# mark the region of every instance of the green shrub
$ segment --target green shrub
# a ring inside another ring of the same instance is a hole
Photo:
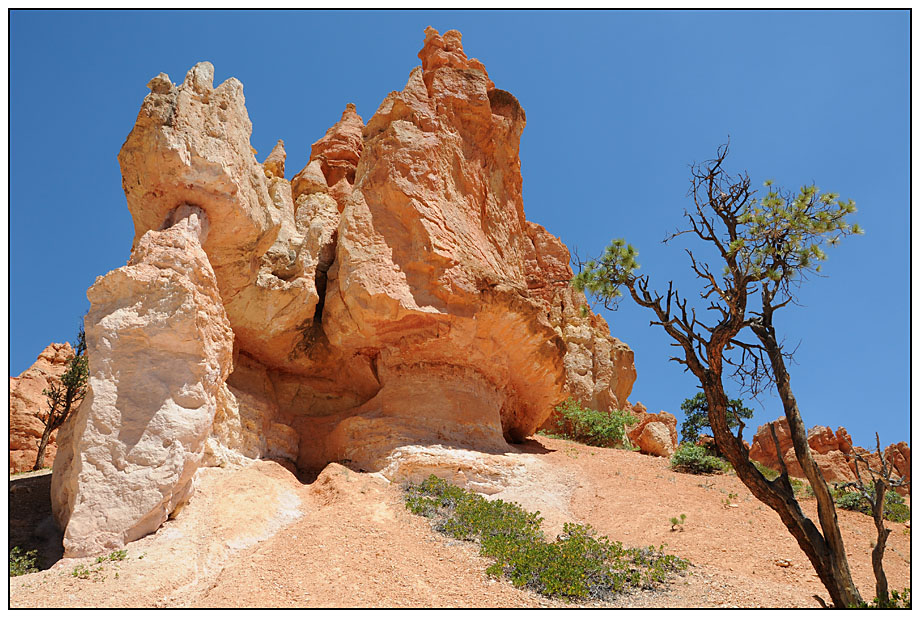
[[[729,464],[720,458],[709,455],[705,448],[691,443],[682,443],[672,457],[670,462],[671,468],[677,471],[695,474],[710,474],[730,470]]]
[[[883,508],[883,519],[898,523],[910,520],[910,509],[904,502],[904,498],[894,491],[887,491],[885,497]],[[859,491],[838,491],[834,492],[836,505],[842,509],[860,512],[872,516],[872,508]],[[875,489],[873,485],[866,485],[866,489],[873,501],[875,497]]]
[[[781,473],[760,463],[752,461],[755,468],[769,481],[771,481],[779,477],[780,474]]]
[[[590,526],[566,523],[562,534],[552,543],[545,542],[540,526],[543,521],[539,514],[523,510],[519,505],[498,500],[487,500],[479,495],[452,485],[432,475],[422,483],[407,486],[405,499],[407,507],[412,512],[432,519],[434,528],[445,535],[464,540],[479,542],[481,555],[493,558],[494,562],[487,570],[488,576],[508,578],[515,586],[528,588],[546,596],[573,600],[589,598],[608,599],[630,587],[653,587],[656,583],[665,581],[669,573],[686,568],[687,562],[674,556],[664,554],[661,548],[629,549],[604,537],[598,537]]]
[[[882,608],[891,609],[896,608],[911,609],[911,601],[910,588],[906,588],[901,591],[895,589],[890,591],[890,596],[888,604],[882,604],[877,596],[869,603],[864,602],[860,605],[856,607],[857,609],[872,608]]]
[[[24,551],[18,546],[11,549],[9,555],[9,571],[10,577],[13,577],[35,572],[39,570],[36,565],[38,558],[37,550],[32,550]]]
[[[555,421],[557,436],[593,446],[604,447],[632,448],[626,432],[626,427],[639,421],[628,412],[615,410],[610,412],[604,412],[584,407],[576,400],[570,398],[555,408],[558,414]]]

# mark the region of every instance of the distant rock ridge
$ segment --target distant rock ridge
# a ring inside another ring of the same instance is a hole
[[[153,531],[189,498],[198,465],[228,465],[259,457],[285,459],[302,469],[316,469],[336,461],[398,477],[400,466],[426,452],[444,456],[459,449],[498,455],[539,428],[567,396],[604,411],[624,407],[636,377],[632,352],[570,285],[569,252],[556,237],[524,217],[519,145],[527,117],[514,95],[496,88],[481,62],[464,55],[460,32],[427,29],[420,59],[403,90],[389,94],[365,125],[352,103],[312,149],[306,165],[288,182],[284,144],[280,140],[261,165],[254,156],[241,83],[231,78],[214,88],[211,64],[197,63],[178,86],[163,73],[152,79],[134,127],[119,154],[125,192],[136,230],[130,264],[99,278],[88,294],[93,307],[86,319],[90,380],[88,399],[62,429],[51,497],[68,557],[105,552]],[[464,470],[493,469],[473,462]]]
[[[852,454],[859,454],[873,469],[880,469],[880,462],[877,452],[853,445],[852,440],[845,428],[840,427],[835,431],[825,426],[813,426],[807,433],[808,445],[827,483],[857,482],[856,469],[857,463]],[[781,470],[780,462],[770,429],[770,424],[760,425],[753,438],[750,450],[750,459],[776,471]],[[791,476],[804,478],[804,473],[796,458],[787,420],[783,417],[774,422],[782,460]],[[910,447],[905,441],[890,445],[883,450],[882,455],[893,466],[894,477],[902,476],[908,484],[911,478],[910,459]],[[860,473],[864,482],[870,482],[864,463],[859,463]],[[906,485],[898,489],[899,493],[907,494],[910,488]]]

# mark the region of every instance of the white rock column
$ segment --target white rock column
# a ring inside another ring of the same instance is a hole
[[[65,557],[75,557],[105,553],[154,531],[193,494],[193,481],[215,415],[217,393],[232,368],[233,334],[222,304],[214,274],[202,246],[208,233],[208,217],[199,207],[182,205],[169,214],[162,229],[144,234],[127,265],[98,278],[87,294],[92,306],[84,321],[90,374],[86,400],[59,431],[60,451],[53,468],[52,501],[55,517],[64,532]]]

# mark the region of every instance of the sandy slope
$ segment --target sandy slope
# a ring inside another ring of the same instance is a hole
[[[157,533],[129,545],[125,560],[95,564],[92,559],[61,559],[48,570],[10,579],[10,607],[85,606],[128,607],[224,606],[307,607],[401,607],[405,606],[504,607],[565,606],[484,576],[488,561],[478,556],[475,546],[450,540],[431,531],[426,521],[405,511],[398,488],[378,475],[355,472],[333,463],[316,478],[296,476],[275,462],[260,462],[244,469],[207,469],[200,472],[197,493],[188,506]],[[773,512],[754,500],[734,475],[702,477],[670,472],[664,460],[624,451],[599,449],[539,436],[508,456],[525,465],[526,474],[498,497],[517,501],[545,515],[547,532],[554,534],[565,520],[591,523],[601,532],[628,545],[667,544],[667,550],[692,561],[690,574],[678,578],[666,589],[621,597],[612,605],[632,607],[816,607],[815,594],[827,596],[806,559]],[[39,478],[11,480],[11,544],[38,530],[53,554],[54,539],[47,525],[28,525],[23,513],[47,512],[47,497]],[[869,517],[845,511],[838,514],[858,586],[870,598],[874,589],[870,559],[874,528]],[[892,588],[909,587],[910,535],[905,524],[893,524],[885,565]],[[684,512],[687,517],[683,532],[671,531],[670,517]],[[80,564],[91,570],[85,580],[72,574]],[[729,493],[739,494],[731,508],[721,504]],[[791,567],[778,566],[779,560],[791,561]]]

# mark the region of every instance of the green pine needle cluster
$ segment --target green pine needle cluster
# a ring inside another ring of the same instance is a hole
[[[700,432],[704,429],[710,429],[708,413],[708,402],[703,392],[698,392],[691,398],[685,399],[680,407],[685,416],[681,429],[682,439],[687,442],[696,442],[700,436]],[[752,409],[745,407],[743,401],[739,399],[729,400],[726,412],[726,421],[729,429],[733,429],[739,426],[739,419],[751,419],[754,413]]]
[[[857,212],[853,200],[842,200],[837,193],[820,193],[816,185],[804,186],[795,194],[772,188],[772,181],[767,181],[768,193],[759,200],[753,199],[743,208],[737,219],[736,237],[728,243],[729,252],[746,275],[755,280],[790,281],[809,271],[820,272],[821,263],[828,258],[821,245],[835,246],[844,236],[864,234],[863,229],[856,223],[847,222],[847,216]]]
[[[588,261],[581,270],[572,280],[572,286],[577,290],[582,292],[586,291],[609,302],[623,295],[619,288],[627,281],[640,266],[636,259],[638,253],[632,245],[628,244],[622,239],[615,239],[605,250],[603,255],[598,259]]]

